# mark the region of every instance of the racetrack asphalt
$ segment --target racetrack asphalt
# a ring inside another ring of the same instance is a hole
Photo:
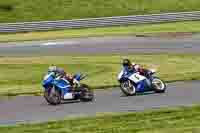
[[[8,98],[0,98],[0,125],[7,125],[19,123],[34,122],[42,122],[52,120],[59,120],[69,116],[96,115],[96,113],[109,112],[118,112],[141,111],[146,109],[150,109],[173,106],[187,106],[200,103],[200,96],[199,98],[200,91],[199,87],[200,85],[200,81],[191,81],[189,82],[177,82],[168,84],[166,93],[162,94],[154,94],[156,93],[127,97],[122,96],[118,87],[111,90],[99,90],[95,91],[96,100],[94,102],[82,103],[81,102],[75,103],[67,103],[56,106],[51,106],[46,103],[43,97],[39,96],[23,96]],[[87,54],[106,54],[115,53],[119,54],[138,53],[200,53],[199,36],[194,36],[182,38],[162,38],[146,37],[148,38],[140,37],[138,38],[129,36],[125,37],[97,37],[77,39],[55,40],[31,42],[11,43],[0,44],[0,56],[27,56],[50,55],[56,55]]]
[[[83,103],[81,102],[67,103],[67,102],[57,106],[52,106],[47,104],[43,97],[37,96],[22,96],[9,99],[1,99],[0,104],[0,124],[4,124],[8,125],[12,124],[23,123],[42,122],[52,120],[60,120],[70,116],[71,117],[88,115],[90,116],[94,116],[99,113],[104,112],[123,112],[142,111],[146,109],[157,109],[162,107],[187,106],[200,103],[200,96],[199,98],[200,91],[199,87],[200,83],[199,81],[195,81],[191,82],[183,82],[171,83],[167,85],[167,89],[166,93],[158,94],[160,93],[152,93],[140,94],[135,96],[131,96],[127,97],[122,94],[119,88],[115,88],[111,90],[99,90],[95,91],[95,100],[92,102]]]
[[[200,35],[195,35],[190,37],[170,38],[145,37],[124,36],[120,37],[99,37],[83,38],[79,38],[60,40],[38,41],[29,42],[7,43],[0,43],[0,56],[24,56],[45,55],[72,55],[70,54],[76,55],[87,54],[85,55],[92,54],[118,54],[141,53],[200,53],[200,44],[199,46],[200,39]]]

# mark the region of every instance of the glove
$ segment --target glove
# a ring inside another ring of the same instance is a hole
[[[76,87],[80,87],[80,82],[78,80],[74,79],[73,78],[73,83]]]

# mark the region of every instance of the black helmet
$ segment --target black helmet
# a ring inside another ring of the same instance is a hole
[[[123,64],[122,62],[123,66],[130,66],[131,65],[131,61],[128,59],[123,59]]]

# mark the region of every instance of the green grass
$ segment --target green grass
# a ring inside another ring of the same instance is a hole
[[[117,75],[121,68],[120,64],[123,57],[125,56],[114,55],[110,56],[107,55],[103,56],[76,56],[44,57],[0,57],[0,68],[1,72],[0,77],[0,95],[11,95],[27,93],[37,93],[42,91],[41,83],[42,79],[49,65],[54,64],[58,66],[62,67],[66,70],[71,73],[80,72],[88,74],[88,78],[83,82],[88,84],[94,88],[106,88],[118,85],[118,82],[116,81]],[[183,80],[193,80],[200,79],[200,74],[199,70],[200,66],[200,55],[166,55],[162,54],[158,55],[151,55],[133,55],[127,56],[132,60],[146,67],[152,68],[156,68],[160,77],[165,80],[169,82]]]
[[[101,0],[5,0],[0,0],[0,23],[5,22],[16,22],[29,21],[52,20],[70,19],[85,18],[96,17],[113,16],[126,15],[147,14],[158,13],[169,12],[190,11],[199,10],[200,6],[200,0],[116,0]]]
[[[190,22],[180,22],[172,23],[152,24],[137,25],[129,26],[112,27],[100,28],[94,28],[82,29],[60,30],[56,31],[36,32],[23,33],[9,34],[0,34],[0,42],[22,41],[38,40],[55,39],[71,38],[76,37],[82,37],[101,36],[108,36],[127,35],[146,34],[158,34],[162,32],[200,32],[200,22],[198,21],[194,21]]]
[[[133,113],[128,113],[104,115],[101,116],[70,119],[45,123],[20,125],[8,127],[0,127],[1,132],[12,133],[51,133],[73,133],[71,132],[80,133],[167,133],[171,132],[176,133],[200,133],[200,106],[193,106],[191,107],[182,107],[171,109],[164,109],[157,111],[149,111]]]

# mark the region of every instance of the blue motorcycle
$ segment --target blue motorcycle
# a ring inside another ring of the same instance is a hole
[[[148,74],[149,75],[148,78],[136,72],[130,72],[125,69],[122,69],[118,76],[118,80],[120,83],[120,88],[123,93],[128,96],[131,96],[137,94],[135,93],[150,91],[155,91],[157,93],[164,93],[166,89],[166,85],[164,81],[163,81],[159,78],[155,76],[154,76],[156,72],[155,70],[150,70]]]
[[[93,100],[94,96],[93,91],[85,84],[74,85],[65,79],[58,77],[54,72],[50,72],[45,75],[43,80],[42,85],[44,88],[44,97],[49,104],[55,105],[60,104],[63,99],[64,101],[64,92],[66,89],[70,89],[70,91],[73,91],[74,97],[75,98],[69,100],[79,100],[84,102],[91,101]],[[87,75],[77,74],[73,77],[78,81],[79,81],[83,80],[86,76]]]

